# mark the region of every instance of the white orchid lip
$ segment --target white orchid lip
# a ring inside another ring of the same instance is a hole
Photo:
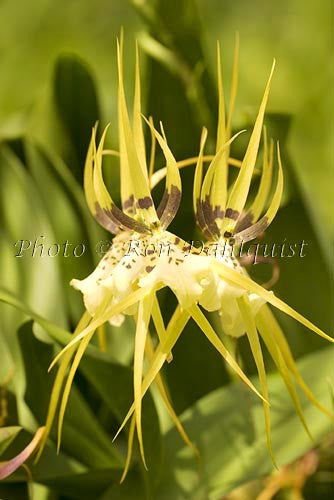
[[[236,299],[248,292],[244,289],[228,283],[211,270],[211,265],[214,259],[232,269],[236,269],[240,274],[244,272],[234,256],[231,248],[226,240],[221,240],[215,250],[215,256],[206,255],[204,250],[203,255],[199,255],[195,248],[189,252],[189,245],[179,238],[168,232],[158,231],[150,237],[143,235],[135,235],[120,239],[116,237],[111,247],[92,274],[83,280],[72,280],[70,284],[83,293],[85,306],[93,318],[107,296],[112,306],[118,303],[138,287],[149,287],[153,289],[159,284],[169,287],[173,291],[182,307],[186,309],[197,302],[208,311],[221,311],[222,322],[228,334],[238,337],[245,333],[245,328],[241,318]],[[252,313],[254,317],[265,301],[254,293],[249,295]],[[120,315],[109,319],[114,326],[122,324],[123,314],[133,315],[137,309],[133,306]]]

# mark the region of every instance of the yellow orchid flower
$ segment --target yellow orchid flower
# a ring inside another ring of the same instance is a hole
[[[142,459],[145,463],[141,424],[142,380],[144,353],[152,363],[156,361],[158,350],[154,351],[148,332],[149,324],[152,317],[161,347],[172,338],[169,332],[180,334],[189,317],[184,311],[196,303],[203,291],[199,281],[203,272],[185,261],[191,246],[166,230],[177,212],[181,197],[181,183],[178,164],[169,148],[162,125],[160,133],[155,129],[151,120],[147,121],[153,138],[161,148],[166,160],[166,188],[159,206],[155,207],[151,196],[140,107],[139,57],[137,53],[135,91],[133,119],[130,124],[123,85],[122,50],[122,37],[118,49],[118,64],[119,84],[118,107],[122,210],[115,205],[103,181],[102,166],[103,155],[110,152],[103,148],[107,127],[97,145],[95,126],[87,154],[84,176],[84,186],[87,203],[92,214],[103,227],[115,235],[112,246],[92,274],[83,280],[72,280],[71,284],[83,293],[86,311],[73,334],[73,339],[54,360],[50,368],[62,357],[52,391],[45,429],[37,459],[41,454],[52,426],[60,399],[61,399],[58,422],[58,450],[59,448],[63,421],[71,386],[78,366],[87,346],[98,328],[108,321],[115,325],[120,325],[125,314],[134,316],[137,324],[135,341],[134,372],[135,425],[131,425],[129,437],[129,454],[126,464],[125,475],[130,461],[134,430],[136,426]],[[156,293],[159,289],[167,286],[175,293],[181,305],[166,330]],[[157,372],[154,378],[171,417],[187,444],[197,451],[186,434],[169,400],[161,377]],[[236,371],[255,392],[259,393],[222,345],[222,351]],[[160,368],[165,359],[171,361],[171,348],[159,358]],[[216,336],[215,342],[221,343]]]
[[[94,127],[86,159],[84,182],[85,194],[90,211],[97,221],[115,236],[111,247],[92,274],[83,280],[72,280],[71,284],[83,293],[86,311],[73,334],[73,338],[55,358],[50,368],[60,361],[51,397],[45,430],[38,455],[44,447],[56,414],[58,403],[61,398],[58,423],[58,444],[59,448],[63,420],[72,382],[79,363],[95,331],[107,321],[119,326],[125,314],[133,316],[136,323],[134,354],[134,401],[116,436],[130,419],[129,444],[123,480],[130,464],[134,435],[136,429],[142,459],[145,464],[141,419],[142,398],[153,382],[156,382],[167,409],[185,442],[197,452],[183,428],[168,398],[160,372],[164,362],[172,360],[171,352],[188,321],[192,318],[238,376],[263,400],[269,449],[271,453],[268,393],[264,366],[258,332],[264,340],[287,385],[302,421],[306,425],[293,383],[293,377],[315,405],[329,414],[316,400],[300,377],[284,336],[266,303],[282,310],[318,334],[331,341],[332,339],[270,292],[250,279],[231,252],[225,252],[231,245],[254,238],[270,224],[279,207],[283,184],[281,159],[277,148],[279,168],[277,185],[269,208],[261,218],[271,183],[273,160],[273,146],[265,143],[264,166],[258,194],[250,211],[243,213],[256,161],[263,125],[263,121],[274,65],[271,71],[251,137],[242,163],[230,158],[229,144],[240,134],[231,137],[231,122],[237,83],[237,63],[235,67],[228,117],[226,121],[222,79],[219,75],[219,117],[216,154],[209,157],[203,156],[207,131],[203,131],[198,157],[178,163],[170,150],[162,125],[160,132],[154,127],[152,120],[146,120],[153,139],[149,167],[147,164],[140,103],[139,59],[137,50],[133,120],[129,118],[123,84],[122,51],[122,37],[118,49],[119,92],[118,97],[118,123],[122,210],[115,205],[103,181],[102,162],[104,154],[115,154],[103,148],[107,129],[98,144]],[[166,230],[179,209],[181,195],[181,182],[178,168],[197,163],[194,182],[194,206],[196,221],[208,240],[202,252]],[[226,333],[238,337],[246,332],[258,369],[262,394],[257,390],[219,337],[199,306],[209,311],[221,312],[222,325]],[[176,296],[178,305],[169,323],[165,326],[156,292],[167,286]],[[155,208],[150,187],[165,176],[166,180],[165,192],[159,205]],[[166,161],[166,169],[153,175],[155,141],[160,145]],[[228,197],[228,167],[231,163],[241,168]],[[155,349],[150,334],[151,318],[157,334],[158,343]],[[207,159],[210,163],[203,181],[203,163]],[[212,242],[218,246],[213,256],[210,250]],[[220,76],[220,57],[218,48],[218,64]],[[144,370],[145,355],[148,369]],[[224,252],[218,250],[223,246]]]
[[[271,185],[273,165],[273,141],[269,145],[264,131],[264,151],[263,170],[258,192],[249,210],[244,210],[254,170],[262,132],[264,115],[275,63],[272,67],[252,133],[238,176],[228,195],[228,181],[229,145],[236,136],[231,139],[231,122],[236,90],[238,48],[237,44],[228,118],[226,119],[220,65],[220,53],[218,45],[218,68],[219,114],[216,152],[202,181],[204,150],[207,131],[203,130],[194,181],[194,210],[197,223],[208,240],[200,256],[195,252],[190,253],[182,264],[180,271],[191,271],[197,283],[197,292],[193,286],[188,302],[181,302],[180,289],[174,290],[180,305],[168,326],[165,341],[161,342],[143,380],[142,395],[146,392],[181,333],[187,321],[192,317],[210,341],[239,375],[243,379],[240,369],[226,349],[198,305],[209,311],[219,311],[224,332],[234,337],[247,335],[258,371],[264,408],[265,426],[269,450],[274,464],[276,465],[271,443],[269,399],[265,370],[260,341],[261,336],[284,380],[306,432],[310,434],[294,384],[295,380],[313,404],[331,418],[331,413],[318,402],[299,374],[285,337],[267,303],[281,310],[330,342],[334,340],[270,292],[249,278],[233,254],[233,245],[254,239],[268,227],[276,214],[280,204],[283,188],[283,174],[279,148],[277,144],[278,169],[277,182],[271,202],[263,215]],[[135,404],[130,409],[119,431],[122,429],[135,410]],[[152,277],[147,277],[141,281],[146,286]],[[156,177],[159,181],[164,176],[158,172]]]
[[[209,268],[215,273],[211,277],[209,271],[206,277],[206,288],[197,302],[208,311],[219,311],[223,332],[236,338],[246,333],[257,368],[263,399],[266,432],[269,450],[275,465],[275,460],[270,438],[270,416],[266,375],[260,341],[261,337],[281,374],[289,391],[298,414],[308,434],[310,435],[294,385],[293,377],[312,402],[332,419],[331,414],[317,401],[300,376],[285,337],[266,302],[281,310],[321,336],[332,342],[333,338],[326,335],[318,328],[275,296],[251,280],[234,255],[235,246],[253,240],[267,228],[275,216],[279,208],[283,190],[283,172],[280,155],[279,145],[277,143],[278,170],[277,181],[273,196],[266,211],[265,210],[272,180],[274,152],[272,140],[269,146],[265,127],[264,131],[264,149],[262,175],[257,194],[249,209],[245,208],[259,147],[265,110],[275,63],[274,61],[250,139],[237,178],[228,192],[228,164],[229,150],[225,146],[229,144],[237,81],[238,43],[237,37],[233,72],[231,96],[228,115],[226,120],[221,70],[220,50],[218,45],[217,53],[219,105],[216,154],[208,168],[203,183],[203,153],[207,132],[203,130],[195,175],[193,195],[194,210],[197,224],[208,240],[206,245],[208,257],[211,261]]]

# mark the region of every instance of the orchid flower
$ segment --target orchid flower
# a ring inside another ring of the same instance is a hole
[[[45,430],[37,459],[41,454],[49,434],[61,399],[58,422],[58,450],[60,443],[63,421],[73,379],[81,359],[96,330],[108,321],[115,325],[120,325],[125,314],[133,316],[136,322],[134,365],[134,388],[135,414],[129,435],[129,452],[126,463],[125,474],[130,462],[134,431],[136,427],[142,459],[145,463],[141,424],[142,384],[144,358],[145,352],[148,362],[155,363],[159,350],[155,350],[149,334],[149,324],[152,319],[163,354],[159,358],[159,368],[154,377],[163,400],[171,417],[185,442],[197,453],[196,449],[185,432],[170,402],[159,371],[164,361],[172,359],[171,350],[175,342],[165,351],[165,343],[169,344],[174,337],[176,341],[189,317],[187,309],[196,303],[202,293],[201,279],[204,272],[188,263],[186,258],[191,250],[190,245],[166,230],[177,212],[181,198],[181,183],[178,164],[169,148],[162,124],[161,133],[156,130],[151,120],[147,120],[152,136],[161,148],[166,160],[166,187],[161,201],[156,209],[151,196],[140,105],[140,79],[138,50],[136,56],[135,89],[132,124],[130,120],[124,92],[122,60],[122,38],[118,48],[118,72],[119,78],[118,111],[119,147],[122,211],[113,201],[103,181],[102,166],[103,157],[110,152],[103,147],[108,126],[97,144],[95,126],[93,130],[85,164],[84,185],[87,204],[96,221],[114,235],[113,244],[92,274],[83,280],[72,280],[71,284],[83,293],[86,310],[73,335],[73,339],[54,360],[50,368],[62,357],[58,370],[51,395]],[[166,329],[156,293],[161,287],[169,287],[175,294],[180,304]],[[240,377],[260,396],[257,390],[223,345],[215,333],[210,332],[211,341],[218,345],[221,353]]]
[[[257,367],[263,400],[265,424],[268,446],[274,464],[275,460],[271,442],[269,398],[260,338],[261,337],[283,378],[306,432],[310,434],[294,384],[293,377],[311,402],[332,419],[331,413],[318,402],[300,376],[284,334],[269,307],[267,303],[281,310],[321,336],[333,343],[333,339],[268,291],[251,280],[234,255],[236,246],[254,239],[262,233],[271,223],[279,208],[283,190],[283,174],[279,147],[277,143],[278,172],[276,186],[271,201],[267,200],[272,182],[274,151],[272,140],[269,146],[265,127],[264,130],[264,149],[262,175],[257,194],[249,209],[245,208],[259,147],[265,110],[275,63],[274,61],[251,136],[236,180],[228,191],[228,173],[229,145],[231,133],[231,126],[238,79],[238,37],[236,43],[228,117],[225,116],[225,106],[221,70],[220,48],[218,43],[217,52],[219,106],[216,152],[203,180],[203,154],[207,131],[203,129],[199,154],[194,179],[193,204],[196,222],[207,240],[204,250],[208,262],[205,280],[201,281],[203,290],[198,302],[206,311],[218,311],[224,333],[235,338],[247,335],[252,353]],[[191,314],[204,331],[205,323],[198,307],[193,305]],[[191,256],[188,261],[192,260],[195,266],[200,256]]]
[[[274,64],[268,80],[251,137],[242,162],[231,160],[229,147],[239,134],[231,136],[231,122],[237,83],[237,70],[235,65],[229,113],[226,121],[219,52],[218,59],[219,116],[216,153],[210,157],[203,156],[207,131],[203,130],[194,181],[194,207],[196,220],[207,240],[205,252],[201,252],[167,230],[179,207],[181,196],[181,184],[179,167],[194,163],[192,159],[179,165],[169,147],[163,127],[158,131],[151,120],[146,120],[154,139],[163,151],[167,166],[160,175],[160,179],[166,176],[165,193],[156,208],[151,195],[153,157],[147,166],[140,102],[139,58],[137,50],[133,118],[130,122],[124,90],[121,40],[118,49],[118,73],[119,77],[118,116],[119,149],[122,209],[117,207],[103,181],[102,165],[103,157],[109,151],[104,149],[106,128],[98,144],[94,127],[86,159],[84,182],[87,203],[92,214],[101,225],[115,235],[112,246],[90,276],[83,280],[72,280],[71,284],[83,293],[86,312],[77,326],[72,339],[56,357],[50,368],[60,361],[51,397],[45,430],[39,454],[45,445],[61,398],[58,423],[58,444],[59,448],[63,420],[73,378],[87,347],[97,328],[109,321],[118,326],[126,314],[132,316],[136,323],[134,350],[134,401],[115,438],[130,419],[129,442],[123,480],[130,464],[134,435],[137,430],[140,453],[145,466],[145,460],[141,421],[142,399],[152,383],[156,382],[167,409],[185,442],[197,452],[171,405],[160,372],[165,361],[172,361],[172,350],[188,321],[192,318],[236,374],[263,400],[268,443],[271,454],[269,402],[265,371],[258,331],[264,340],[288,387],[299,415],[306,426],[292,379],[295,378],[306,394],[323,412],[330,414],[317,401],[300,377],[284,336],[266,303],[273,305],[328,340],[332,339],[270,292],[249,278],[235,257],[221,252],[210,253],[211,242],[229,248],[234,244],[254,238],[268,226],[278,210],[282,193],[283,178],[279,147],[277,151],[279,168],[276,188],[268,209],[262,217],[271,182],[273,162],[273,146],[265,142],[265,161],[258,194],[250,210],[243,213],[256,162]],[[230,335],[238,337],[246,332],[259,373],[261,392],[254,386],[227,348],[201,309],[220,312],[224,330]],[[178,305],[167,327],[162,316],[157,295],[158,290],[167,286],[176,296]],[[228,164],[240,167],[239,174],[228,196]],[[150,328],[151,318],[157,335],[157,345],[152,341]],[[203,181],[203,161],[209,159],[210,163]],[[144,370],[145,355],[148,369]]]

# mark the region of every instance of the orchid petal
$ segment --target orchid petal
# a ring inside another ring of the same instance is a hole
[[[162,150],[166,160],[167,170],[165,191],[162,199],[157,211],[157,213],[160,219],[161,226],[164,230],[167,228],[174,218],[178,210],[181,199],[181,180],[179,170],[177,166],[177,163],[168,145],[162,127],[163,136],[155,129],[150,121],[144,118],[158,142]]]
[[[275,344],[279,350],[285,363],[295,378],[298,384],[308,398],[315,406],[332,420],[334,415],[328,411],[316,398],[308,387],[298,371],[297,366],[294,360],[287,341],[274,315],[268,306],[264,305],[256,318],[257,322],[261,322],[262,329],[266,331],[269,330],[271,336],[275,342]]]
[[[312,436],[305,419],[303,412],[296,389],[292,380],[285,360],[282,353],[272,337],[272,331],[268,327],[268,326],[263,320],[263,318],[260,311],[256,319],[256,322],[260,333],[267,347],[269,352],[277,367],[286,385],[289,392],[297,413],[304,427],[306,432],[312,441]]]
[[[237,299],[238,305],[246,328],[246,332],[257,369],[262,390],[262,394],[266,401],[263,402],[266,435],[269,452],[275,467],[278,468],[274,455],[272,444],[270,422],[270,409],[268,403],[269,399],[267,379],[263,357],[261,346],[256,326],[247,295],[243,295],[240,299]]]
[[[154,297],[152,309],[152,316],[153,322],[157,332],[159,339],[160,343],[161,342],[165,339],[166,335],[166,331],[160,307],[159,302],[156,295]],[[172,353],[170,351],[167,358],[167,362],[169,363],[172,361],[173,357]]]
[[[121,484],[125,479],[127,475],[130,465],[132,455],[133,447],[134,436],[136,425],[135,415],[133,415],[131,420],[128,439],[128,447],[126,459],[124,468],[122,476],[120,480]]]
[[[93,331],[81,341],[76,353],[67,378],[63,393],[59,412],[58,423],[58,430],[57,449],[58,453],[60,449],[62,432],[64,418],[67,405],[74,377],[81,360],[85,352],[87,347],[95,332]]]
[[[244,373],[238,364],[228,351],[222,342],[201,310],[197,305],[192,306],[194,307],[189,308],[189,313],[201,329],[208,339],[217,350],[231,367],[239,376],[261,399],[265,401],[264,397],[261,395],[252,383]]]
[[[232,232],[241,213],[244,208],[249,189],[258,151],[264,115],[269,93],[272,77],[275,65],[275,61],[274,60],[271,70],[256,120],[250,140],[247,148],[239,174],[234,184],[228,200],[224,224],[221,229],[224,231]]]
[[[189,313],[178,306],[167,328],[167,333],[164,342],[160,343],[155,352],[147,372],[144,378],[141,391],[142,391],[142,398],[150,386],[155,379],[161,368],[166,360],[168,353],[170,352],[177,341],[189,319]],[[132,404],[113,440],[114,441],[122,430],[133,413],[135,408],[134,404]]]
[[[225,280],[243,288],[248,291],[253,292],[264,298],[266,301],[293,318],[300,323],[320,336],[333,343],[334,343],[334,338],[329,336],[316,326],[296,311],[274,295],[273,292],[270,292],[255,282],[247,276],[243,275],[223,264],[213,261],[212,264],[212,268]]]
[[[61,361],[52,389],[47,415],[45,428],[35,461],[36,462],[38,461],[44,449],[53,424],[59,400],[61,391],[68,367],[75,351],[75,347],[71,347]],[[85,312],[79,322],[73,334],[74,338],[78,336],[81,331],[89,324],[91,317],[89,313]]]
[[[192,442],[186,432],[171,403],[168,396],[162,377],[159,372],[156,376],[155,382],[169,414],[177,429],[185,443],[191,448],[196,456],[199,457],[199,452],[195,445]],[[154,355],[154,352],[152,342],[149,334],[147,338],[146,351],[147,356],[150,363],[151,363]]]
[[[151,292],[140,301],[139,306],[135,338],[134,361],[134,395],[135,413],[137,432],[141,457],[144,465],[147,470],[147,467],[145,459],[143,441],[141,423],[142,393],[141,395],[144,354],[147,332],[151,314],[154,292]]]
[[[240,33],[236,32],[235,37],[235,46],[233,64],[232,78],[230,98],[229,102],[228,113],[226,128],[226,135],[228,139],[231,135],[232,125],[232,120],[234,109],[237,91],[238,83],[238,76],[239,54],[239,34]]]
[[[58,361],[69,349],[83,338],[90,334],[91,332],[110,319],[111,317],[121,313],[133,304],[141,300],[150,290],[149,288],[142,288],[138,289],[131,293],[124,299],[110,308],[107,308],[103,314],[99,317],[93,320],[89,326],[87,327],[68,343],[62,350],[54,359],[50,365],[49,372]]]
[[[245,242],[249,241],[255,238],[261,233],[270,225],[276,214],[279,208],[281,201],[283,190],[283,172],[281,160],[280,155],[279,146],[277,143],[278,161],[279,167],[277,185],[272,200],[268,209],[264,216],[257,222],[249,227],[241,231],[233,236],[234,241],[237,243],[242,241]]]
[[[132,193],[136,201],[137,212],[145,223],[149,226],[158,224],[158,220],[152,200],[148,182],[147,174],[145,175],[141,166],[136,149],[133,135],[130,124],[127,108],[124,90],[123,74],[122,47],[118,42],[117,46],[118,66],[119,88],[119,124],[123,134],[124,140],[125,154],[127,158],[126,166],[130,169],[127,174],[129,181],[129,190],[132,189]]]
[[[143,175],[146,179],[148,181],[146,158],[145,138],[144,137],[141,109],[141,97],[140,74],[140,64],[138,44],[136,41],[136,54],[135,77],[135,90],[134,95],[133,118],[133,137],[139,161],[142,169]]]

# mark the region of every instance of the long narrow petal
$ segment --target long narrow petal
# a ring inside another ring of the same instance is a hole
[[[164,385],[163,378],[159,372],[156,376],[155,382],[158,388],[160,394],[164,402],[168,412],[173,422],[185,443],[192,449],[195,455],[199,458],[199,452],[195,445],[192,442],[186,432],[171,403],[168,396],[167,391]],[[154,353],[153,345],[149,334],[147,338],[146,348],[146,352],[148,360],[151,363],[153,359]]]
[[[263,401],[263,405],[265,421],[265,426],[268,449],[272,460],[276,468],[278,469],[273,450],[271,435],[270,412],[269,404],[268,403],[269,399],[267,379],[261,346],[256,326],[251,309],[249,305],[249,300],[246,294],[237,300],[241,315],[246,328],[246,332],[254,359],[256,364],[263,397],[267,401]]]
[[[334,415],[328,410],[318,401],[305,382],[298,371],[297,366],[294,360],[287,341],[281,328],[274,315],[268,306],[264,305],[259,312],[257,317],[257,321],[261,321],[261,324],[265,326],[270,332],[270,335],[274,338],[277,345],[287,366],[295,378],[298,384],[308,398],[315,406],[332,420]]]
[[[151,131],[151,148],[150,152],[149,171],[149,180],[151,189],[153,189],[152,183],[152,179],[154,171],[154,166],[156,150],[156,139],[155,135],[153,131],[154,127],[154,122],[152,116],[149,116],[149,121],[152,126]],[[167,173],[167,169],[165,169],[166,174]]]
[[[245,130],[241,130],[234,134],[233,137],[223,144],[219,151],[215,155],[208,169],[204,179],[201,191],[201,198],[203,202],[209,196],[214,175],[216,170],[219,169],[219,164],[221,156],[229,147],[232,142],[241,134],[245,132]]]
[[[160,342],[163,342],[166,336],[166,331],[160,307],[159,302],[156,295],[155,294],[154,298],[152,310],[152,316],[153,322],[157,332],[159,339]],[[171,352],[170,352],[167,357],[167,362],[171,362],[173,358],[173,356]]]
[[[228,164],[229,148],[226,148],[223,153],[217,156],[217,166],[214,172],[214,180],[212,184],[211,202],[214,207],[217,207],[218,217],[216,218],[223,218],[226,204],[227,194],[228,170]],[[220,46],[218,41],[217,43],[217,62],[218,84],[218,95],[219,99],[218,110],[218,125],[217,130],[216,153],[217,154],[228,139],[226,127],[225,108],[225,102],[222,76],[221,63]]]
[[[95,208],[96,198],[93,183],[93,175],[94,153],[94,146],[93,142],[96,136],[96,126],[95,126],[92,133],[87,153],[85,162],[84,171],[84,191],[87,204],[93,216],[95,216]]]
[[[133,448],[133,444],[136,425],[135,415],[133,415],[131,420],[128,439],[128,446],[126,459],[124,468],[122,476],[120,480],[121,484],[125,479],[127,475],[130,466]]]
[[[110,308],[107,308],[103,314],[98,318],[93,320],[89,326],[87,327],[68,343],[58,355],[54,359],[50,365],[49,372],[53,367],[64,354],[75,344],[95,330],[101,325],[107,321],[112,317],[118,314],[120,314],[129,307],[139,301],[150,291],[151,287],[147,287],[138,289],[131,293],[124,299]]]
[[[142,397],[143,397],[150,386],[155,379],[161,368],[166,360],[168,353],[170,352],[177,341],[189,319],[189,313],[178,306],[167,328],[167,334],[163,343],[159,344],[155,352],[150,365],[144,378],[141,391]],[[113,440],[115,440],[124,427],[133,413],[135,406],[132,404],[127,414]]]
[[[121,228],[139,232],[142,233],[149,233],[150,231],[147,225],[134,219],[123,212],[116,206],[105,185],[103,180],[102,169],[103,147],[108,125],[103,132],[97,151],[96,149],[94,140],[94,162],[95,166],[93,176],[94,188],[98,204],[103,213],[107,216],[116,224]]]
[[[208,339],[217,350],[231,367],[244,382],[263,400],[264,400],[263,396],[261,395],[249,379],[242,370],[238,364],[233,357],[226,348],[201,310],[196,304],[189,309],[189,313],[201,329]]]
[[[31,442],[26,446],[26,448],[15,457],[5,463],[0,465],[0,480],[1,480],[9,476],[16,471],[19,467],[23,465],[24,463],[30,456],[34,451],[38,445],[43,435],[45,427],[40,427],[37,431]]]
[[[269,352],[277,367],[284,381],[289,392],[297,413],[304,427],[306,432],[312,441],[312,436],[304,416],[302,407],[300,403],[299,398],[285,361],[283,355],[278,346],[274,341],[272,337],[272,332],[268,326],[264,321],[260,311],[256,318],[256,322],[260,333],[267,347]]]
[[[144,356],[148,327],[151,315],[154,292],[151,292],[141,300],[139,306],[135,338],[134,361],[134,395],[135,413],[137,432],[140,452],[145,468],[147,469],[145,458],[142,433],[141,420],[142,398],[142,379]]]
[[[233,232],[236,223],[245,205],[257,156],[261,134],[265,110],[268,98],[273,73],[275,65],[275,61],[274,60],[270,74],[252,133],[243,161],[239,174],[234,184],[228,200],[224,223],[222,227],[224,231]]]
[[[96,152],[95,153],[96,128],[96,124],[92,131],[91,139],[86,157],[84,171],[84,190],[86,201],[90,211],[99,224],[108,231],[114,234],[118,234],[121,230],[120,226],[117,221],[113,220],[110,216],[105,213],[100,205],[95,192],[94,183],[93,167],[95,162]]]
[[[246,242],[251,240],[255,238],[260,234],[270,225],[276,214],[280,206],[283,190],[283,172],[279,148],[279,146],[277,143],[278,162],[279,166],[278,177],[276,188],[272,200],[268,209],[264,216],[254,224],[247,228],[241,231],[233,236],[235,243],[242,242],[240,241]]]
[[[134,197],[136,200],[136,208],[138,213],[144,222],[149,226],[158,224],[158,220],[153,203],[149,187],[147,175],[144,175],[137,153],[133,135],[130,124],[127,108],[124,90],[123,75],[123,65],[121,48],[118,42],[117,46],[118,64],[119,90],[119,122],[123,132],[125,151],[127,159],[126,165],[128,166],[129,183],[131,182]]]
[[[177,163],[167,143],[164,132],[162,127],[163,136],[155,129],[150,121],[145,118],[147,123],[157,140],[162,150],[166,160],[167,170],[165,190],[163,197],[157,211],[160,222],[163,229],[167,228],[174,218],[180,205],[182,188],[181,185],[181,179]]]
[[[249,210],[252,215],[253,223],[257,221],[264,210],[269,193],[272,179],[273,165],[273,160],[274,144],[272,139],[269,146],[268,142],[266,128],[264,126],[264,142],[263,165],[263,169],[260,183],[257,195]]]
[[[74,377],[81,360],[91,339],[96,331],[93,331],[88,335],[81,341],[76,353],[67,378],[64,389],[61,403],[59,412],[58,423],[58,430],[57,449],[58,453],[60,449],[62,432],[64,418],[67,405]]]
[[[293,318],[320,336],[333,343],[334,343],[334,339],[325,333],[311,322],[304,317],[273,294],[255,282],[247,276],[240,273],[217,261],[212,261],[212,269],[218,273],[221,277],[223,279],[233,284],[241,287],[249,291],[257,294],[275,307]]]
[[[118,93],[118,132],[119,138],[120,160],[120,186],[122,206],[124,212],[132,216],[136,214],[136,209],[133,188],[128,159],[126,151],[126,146],[123,123],[123,119],[121,111],[121,90],[119,84]],[[121,61],[123,57],[123,47],[124,41],[123,30],[121,30],[120,39],[120,46],[119,48]]]
[[[35,461],[38,461],[44,449],[53,424],[59,400],[61,391],[68,367],[75,352],[76,346],[74,346],[67,352],[61,361],[57,373],[52,389],[48,410],[44,432]],[[86,311],[80,320],[73,334],[73,338],[77,337],[84,329],[89,324],[91,317],[87,311]]]
[[[144,177],[148,180],[148,176],[146,160],[146,152],[141,110],[141,96],[140,73],[140,65],[138,44],[136,41],[136,55],[135,78],[135,90],[134,95],[133,118],[133,136],[139,161],[143,172]]]
[[[232,120],[234,109],[237,91],[238,83],[238,76],[239,54],[239,34],[240,33],[236,32],[235,37],[235,45],[232,76],[231,90],[229,102],[227,122],[226,129],[226,134],[229,139],[232,129]]]
[[[217,40],[217,69],[218,91],[218,124],[217,131],[216,150],[216,154],[222,146],[226,141],[226,130],[225,107],[225,103],[223,83],[221,63],[221,56],[220,45]]]
[[[211,234],[220,237],[220,223],[223,220],[225,212],[225,204],[221,206],[219,199],[215,199],[211,196],[215,193],[214,185],[216,181],[215,173],[221,168],[221,160],[226,151],[228,151],[230,145],[244,130],[237,133],[225,143],[223,145],[218,152],[211,163],[207,171],[202,185],[201,194],[201,206],[205,222]],[[219,222],[219,227],[216,222],[216,221]]]
[[[211,239],[212,235],[206,223],[203,212],[201,200],[201,190],[203,174],[203,154],[206,141],[207,137],[207,129],[203,127],[202,131],[200,143],[200,149],[196,164],[194,180],[193,187],[193,208],[197,225],[208,239]]]

